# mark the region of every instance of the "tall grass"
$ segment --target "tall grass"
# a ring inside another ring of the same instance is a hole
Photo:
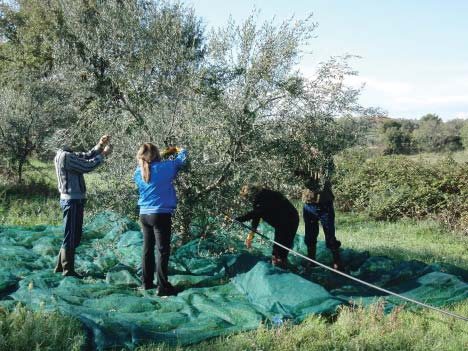
[[[82,350],[85,343],[85,336],[80,323],[72,318],[64,316],[54,312],[36,311],[32,311],[28,310],[24,307],[18,305],[12,309],[5,309],[0,306],[0,350],[21,351],[26,351],[39,350],[43,351],[50,350],[64,350],[77,351]]]
[[[0,184],[0,225],[26,225],[49,224],[58,225],[61,221],[61,212],[59,206],[57,191],[46,181],[42,178],[29,180],[22,184]]]
[[[137,351],[173,351],[177,350],[208,351],[216,351],[266,350],[277,351],[302,350],[306,351],[317,350],[382,351],[404,350],[425,351],[429,350],[448,351],[459,351],[466,350],[468,345],[468,335],[465,321],[457,320],[442,316],[433,311],[411,311],[400,308],[389,314],[384,314],[384,305],[380,302],[366,308],[358,307],[344,307],[340,309],[336,318],[333,322],[319,316],[312,315],[299,325],[286,324],[278,328],[268,328],[262,325],[255,331],[217,338],[200,344],[187,347],[173,347],[161,345],[150,345],[139,347]],[[448,308],[454,313],[468,315],[468,303],[461,303]]]

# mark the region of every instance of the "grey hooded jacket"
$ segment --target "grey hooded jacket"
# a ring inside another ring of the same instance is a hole
[[[54,161],[58,183],[58,189],[61,195],[60,196],[61,199],[82,199],[86,198],[86,188],[83,174],[90,172],[102,163],[104,158],[101,154],[102,149],[98,145],[88,152],[74,152],[67,150],[58,150],[56,155]]]

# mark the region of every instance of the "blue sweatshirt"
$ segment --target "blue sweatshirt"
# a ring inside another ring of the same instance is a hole
[[[173,213],[176,207],[178,201],[173,183],[176,177],[178,172],[186,162],[187,156],[187,151],[182,149],[174,160],[166,160],[158,162],[152,162],[150,165],[150,179],[148,183],[143,180],[141,168],[139,165],[134,173],[134,179],[139,191],[139,199],[138,204],[140,207],[140,214]]]

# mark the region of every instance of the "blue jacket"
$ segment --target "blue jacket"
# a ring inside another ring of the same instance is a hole
[[[148,184],[143,179],[140,165],[137,168],[134,175],[134,179],[139,191],[139,199],[138,204],[140,207],[140,214],[173,213],[176,207],[178,201],[173,183],[176,177],[178,172],[186,162],[187,156],[187,151],[182,149],[174,160],[166,160],[158,162],[151,162],[150,167],[151,174]]]

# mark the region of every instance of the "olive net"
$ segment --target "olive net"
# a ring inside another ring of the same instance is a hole
[[[169,278],[172,284],[183,290],[178,296],[163,298],[157,296],[154,290],[140,291],[142,235],[137,224],[113,212],[102,212],[92,218],[87,219],[81,244],[77,249],[75,266],[77,271],[85,274],[85,278],[65,277],[52,273],[63,235],[62,228],[51,226],[21,227],[0,227],[0,289],[1,303],[5,308],[20,303],[36,310],[54,310],[79,319],[90,335],[90,343],[95,350],[118,346],[132,347],[148,342],[186,345],[224,334],[255,329],[262,323],[273,324],[288,319],[298,323],[311,313],[333,314],[338,306],[358,301],[365,305],[370,304],[384,294],[318,267],[307,267],[303,258],[289,254],[290,270],[284,270],[274,267],[269,263],[271,244],[261,240],[254,240],[253,250],[248,251],[244,248],[242,230],[238,227],[225,226],[220,222],[217,231],[181,246],[172,252],[169,267]],[[404,261],[381,257],[372,257],[367,253],[342,249],[342,260],[352,276],[437,307],[468,299],[468,271],[445,264],[428,265],[417,261]],[[317,260],[331,265],[331,255],[322,241],[318,243]],[[405,301],[387,295],[385,306],[388,311]],[[305,250],[301,235],[296,235],[295,250],[304,254]],[[261,224],[259,231],[272,238],[274,231],[267,225]]]

